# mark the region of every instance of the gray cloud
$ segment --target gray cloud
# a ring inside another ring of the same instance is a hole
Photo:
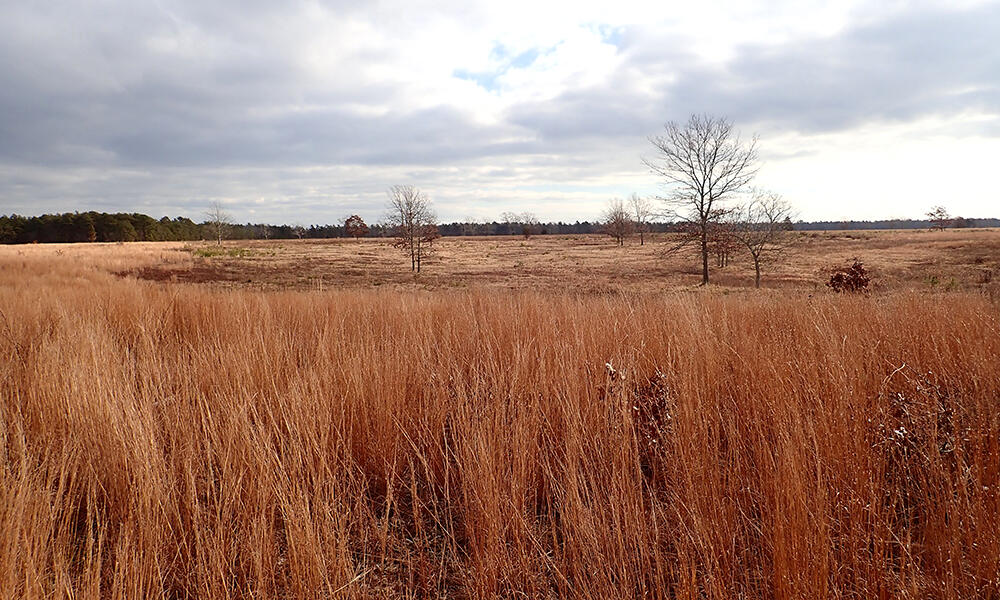
[[[711,110],[728,108],[736,120],[767,123],[808,132],[837,130],[872,121],[899,121],[937,114],[953,114],[965,110],[1000,111],[1000,89],[996,75],[1000,72],[1000,50],[994,41],[1000,28],[1000,6],[990,5],[967,11],[903,15],[891,21],[861,27],[831,39],[809,41],[777,48],[748,47],[722,71],[694,71],[669,93],[671,98],[686,107],[705,106]]]
[[[384,179],[413,167],[477,166],[503,180],[516,177],[520,165],[550,181],[593,173],[642,172],[637,156],[646,149],[644,138],[669,119],[683,120],[692,112],[724,113],[745,128],[812,133],[844,130],[869,122],[903,122],[924,116],[953,115],[966,111],[1000,114],[1000,47],[994,41],[1000,26],[1000,4],[965,10],[912,11],[885,21],[856,26],[832,37],[774,45],[746,45],[726,64],[706,64],[684,48],[684,40],[664,37],[641,25],[616,30],[614,42],[624,61],[618,71],[599,85],[569,90],[551,101],[514,104],[499,123],[483,124],[457,105],[405,110],[401,89],[389,80],[361,76],[317,84],[281,41],[295,37],[287,18],[306,4],[187,2],[160,9],[156,4],[9,3],[0,7],[0,165],[10,176],[0,187],[0,196],[19,209],[64,210],[106,204],[130,210],[139,205],[184,208],[209,196],[262,190],[277,202],[310,202],[317,184],[300,171],[314,166],[356,169],[345,192],[369,198],[393,180],[365,186],[357,169],[372,169]],[[370,21],[374,10],[387,28],[414,26],[394,7],[361,8],[358,2],[324,3],[345,20]],[[366,65],[389,59],[385,49],[360,45],[339,58],[344,65]],[[1000,135],[1000,126],[995,122],[952,134]],[[433,19],[433,11],[417,11],[420,19]],[[468,182],[489,186],[488,177]]]
[[[995,40],[1000,28],[1000,5],[995,4],[964,11],[941,11],[904,15],[894,20],[853,28],[835,37],[776,46],[748,45],[741,47],[736,57],[722,65],[706,65],[677,47],[677,40],[650,36],[631,28],[624,38],[625,66],[616,78],[595,89],[570,91],[551,102],[516,107],[510,114],[511,121],[538,132],[545,139],[648,135],[668,120],[683,120],[692,113],[724,114],[743,126],[810,133],[838,131],[868,122],[905,121],[924,116],[952,115],[966,111],[981,111],[1000,116],[1000,47]],[[634,84],[646,78],[658,82],[656,97],[641,94]],[[977,131],[996,135],[995,127]]]

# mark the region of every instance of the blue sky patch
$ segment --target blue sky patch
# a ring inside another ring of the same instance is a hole
[[[515,55],[501,43],[495,43],[490,53],[490,59],[502,63],[495,71],[473,72],[463,69],[455,69],[452,74],[456,78],[472,81],[490,92],[498,90],[497,79],[511,69],[524,69],[530,67],[539,57],[552,51],[554,47],[546,49],[532,48]]]
[[[457,78],[472,81],[481,87],[489,91],[494,91],[498,88],[496,80],[505,70],[501,71],[473,73],[464,69],[457,69],[451,74]]]

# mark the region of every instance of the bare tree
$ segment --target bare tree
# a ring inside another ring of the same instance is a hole
[[[625,238],[631,233],[633,224],[629,212],[626,208],[624,202],[619,198],[615,198],[610,200],[607,208],[604,213],[602,220],[602,230],[616,240],[618,246],[623,246]]]
[[[224,210],[220,202],[214,200],[210,205],[209,209],[205,212],[206,220],[213,237],[217,239],[217,243],[220,247],[229,227],[233,221],[232,217],[228,212]]]
[[[477,234],[477,230],[479,225],[477,218],[472,216],[466,216],[463,220],[461,227],[463,236],[473,236]]]
[[[430,201],[424,193],[411,185],[394,185],[388,192],[389,199],[386,223],[395,238],[394,245],[408,253],[411,259],[411,271],[419,273],[424,259],[431,252],[433,242],[440,236],[435,221],[436,217],[430,207]]]
[[[953,220],[946,208],[939,205],[932,208],[926,215],[931,222],[934,228],[942,231],[946,228],[952,225]]]
[[[304,238],[307,232],[306,228],[300,224],[294,224],[291,229],[292,233],[300,240]]]
[[[525,240],[529,239],[531,235],[536,235],[540,233],[542,229],[540,221],[534,213],[530,212],[523,212],[521,215],[521,222],[522,228],[521,233]]]
[[[760,190],[755,190],[749,202],[734,209],[729,216],[729,236],[747,249],[753,261],[755,272],[755,287],[760,288],[761,264],[781,252],[792,239],[786,224],[792,215],[792,207],[777,193]]]
[[[501,220],[508,225],[508,230],[512,233],[520,233],[526,240],[540,231],[540,223],[537,217],[531,212],[516,213],[508,211],[501,214]]]
[[[702,260],[702,285],[709,284],[709,240],[712,224],[718,222],[726,213],[725,202],[748,186],[757,172],[756,137],[744,143],[729,120],[719,117],[692,115],[686,124],[667,122],[664,134],[648,138],[657,151],[655,158],[643,160],[653,172],[664,178],[670,193],[663,199],[668,217],[691,225],[695,238],[687,240],[699,243]]]
[[[653,206],[649,200],[640,196],[636,193],[632,193],[628,199],[628,205],[631,215],[635,232],[639,234],[640,241],[640,245],[644,245],[644,234],[649,230],[649,220],[653,214]]]

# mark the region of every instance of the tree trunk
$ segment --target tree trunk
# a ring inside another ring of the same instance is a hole
[[[755,278],[755,288],[760,288],[760,260],[758,256],[754,256]]]
[[[702,264],[702,280],[701,285],[707,285],[709,282],[709,255],[707,233],[707,223],[702,221],[701,228],[701,242]]]

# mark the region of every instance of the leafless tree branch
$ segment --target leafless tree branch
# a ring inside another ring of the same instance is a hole
[[[436,217],[430,207],[430,201],[423,192],[411,185],[394,185],[388,192],[389,201],[385,223],[392,229],[395,240],[394,245],[408,253],[411,259],[411,271],[419,273],[424,259],[431,252],[433,243],[440,236],[436,223]]]
[[[654,158],[643,159],[644,164],[663,179],[669,191],[667,195],[660,198],[664,206],[664,216],[674,221],[693,225],[701,247],[702,261],[702,285],[709,283],[709,237],[712,224],[720,221],[727,212],[725,203],[741,192],[750,184],[757,172],[757,137],[745,143],[728,119],[704,115],[693,115],[684,125],[668,121],[664,134],[648,138],[656,150]]]
[[[747,249],[753,261],[755,272],[755,287],[760,287],[761,263],[778,255],[791,242],[790,223],[793,208],[778,193],[762,190],[755,190],[749,202],[734,208],[728,219],[729,227],[729,235]]]

